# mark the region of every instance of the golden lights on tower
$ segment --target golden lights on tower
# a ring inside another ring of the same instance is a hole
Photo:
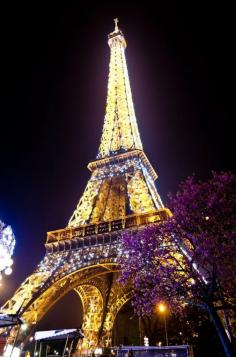
[[[110,47],[110,59],[109,72],[108,87],[106,107],[104,124],[101,141],[99,149],[98,158],[106,157],[116,153],[137,149],[142,150],[142,145],[138,129],[134,108],[128,73],[125,55],[126,42],[122,32],[118,27],[116,18],[115,20],[115,30],[108,35],[108,43]]]
[[[84,310],[84,331],[88,341],[94,341],[94,345],[98,344],[99,339],[103,339],[103,345],[109,345],[111,341],[111,331],[117,314],[120,309],[131,297],[131,291],[125,286],[121,287],[117,279],[119,272],[118,258],[121,254],[121,230],[131,230],[143,225],[160,221],[170,216],[170,211],[164,207],[155,185],[157,175],[143,151],[135,114],[125,56],[126,41],[116,18],[114,31],[108,35],[108,42],[110,49],[110,58],[108,88],[105,117],[100,146],[96,160],[88,164],[91,175],[84,192],[66,228],[48,232],[46,244],[46,254],[34,271],[20,286],[12,297],[4,304],[2,311],[15,313],[22,306],[21,316],[28,326],[28,333],[53,305],[57,301],[68,292],[73,289],[80,295]],[[112,285],[109,277],[112,273]]]

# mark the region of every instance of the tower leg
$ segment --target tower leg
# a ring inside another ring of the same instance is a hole
[[[99,333],[101,326],[102,321],[103,303],[103,298],[101,293],[99,289],[92,285],[84,285],[82,286],[78,286],[75,290],[79,295],[81,299],[83,306],[84,313],[83,320],[83,324],[82,328],[85,336],[82,343],[81,350],[92,350],[97,347],[99,338]]]
[[[113,278],[108,297],[107,298],[105,310],[105,316],[103,324],[101,330],[99,341],[100,345],[106,347],[110,347],[112,344],[112,332],[115,320],[117,314],[121,308],[131,297],[131,289],[117,282],[118,277],[118,273],[113,273]]]
[[[110,347],[112,344],[112,330],[116,316],[120,309],[131,297],[131,290],[117,282],[118,273],[111,272],[105,275],[97,281],[88,281],[88,285],[84,285],[76,287],[75,290],[80,296],[83,306],[84,313],[83,322],[83,332],[85,336],[81,348],[83,350],[94,350],[97,346],[102,347]]]

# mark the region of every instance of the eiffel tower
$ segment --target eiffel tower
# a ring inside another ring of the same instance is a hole
[[[125,56],[126,41],[122,32],[118,27],[118,20],[115,18],[115,30],[108,35],[108,42],[110,49],[110,58],[108,88],[105,116],[100,146],[96,160],[88,164],[91,175],[84,192],[66,228],[48,232],[45,245],[46,249],[46,254],[34,271],[19,287],[11,299],[6,302],[2,308],[2,312],[13,313],[20,311],[20,316],[27,325],[27,330],[19,333],[18,341],[25,341],[35,329],[39,320],[50,310],[52,306],[66,294],[73,289],[78,293],[83,305],[83,328],[85,336],[82,348],[92,348],[98,345],[103,346],[111,345],[113,323],[120,309],[131,297],[132,293],[131,288],[118,284],[119,267],[118,260],[121,253],[121,235],[126,230],[130,231],[140,229],[145,225],[166,219],[170,215],[170,211],[164,207],[154,183],[157,175],[144,152],[140,138],[134,109]]]

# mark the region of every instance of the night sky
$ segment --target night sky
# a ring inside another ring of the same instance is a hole
[[[2,90],[0,110],[1,120],[0,152],[1,156],[0,175],[0,219],[13,227],[16,238],[16,246],[14,254],[14,271],[12,275],[4,278],[0,296],[1,304],[8,298],[42,258],[45,252],[44,245],[47,231],[65,227],[84,189],[90,174],[86,167],[89,161],[95,159],[100,140],[104,116],[109,59],[109,49],[106,35],[114,29],[113,19],[117,17],[128,44],[126,56],[137,119],[145,152],[159,175],[157,186],[162,199],[166,203],[168,192],[175,192],[180,181],[195,172],[202,179],[207,178],[212,170],[235,170],[235,132],[233,128],[233,115],[231,109],[235,88],[231,89],[233,82],[233,55],[235,40],[233,33],[233,10],[222,4],[199,2],[157,2],[156,10],[147,0],[141,6],[134,2],[121,2],[91,4],[83,9],[78,1],[50,6],[40,2],[11,4],[1,10],[1,82]]]

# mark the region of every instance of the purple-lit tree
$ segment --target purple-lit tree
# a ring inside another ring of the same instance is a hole
[[[176,195],[170,197],[169,206],[173,213],[172,217],[164,222],[124,234],[123,239],[124,254],[121,260],[122,278],[124,282],[131,281],[134,288],[134,297],[133,302],[135,310],[139,316],[152,313],[154,304],[164,300],[171,306],[172,310],[180,312],[186,304],[196,305],[207,310],[212,321],[217,331],[227,356],[230,356],[230,343],[216,310],[231,309],[235,311],[236,282],[236,177],[231,173],[213,173],[213,177],[205,182],[197,182],[194,176],[181,183],[179,190]]]

